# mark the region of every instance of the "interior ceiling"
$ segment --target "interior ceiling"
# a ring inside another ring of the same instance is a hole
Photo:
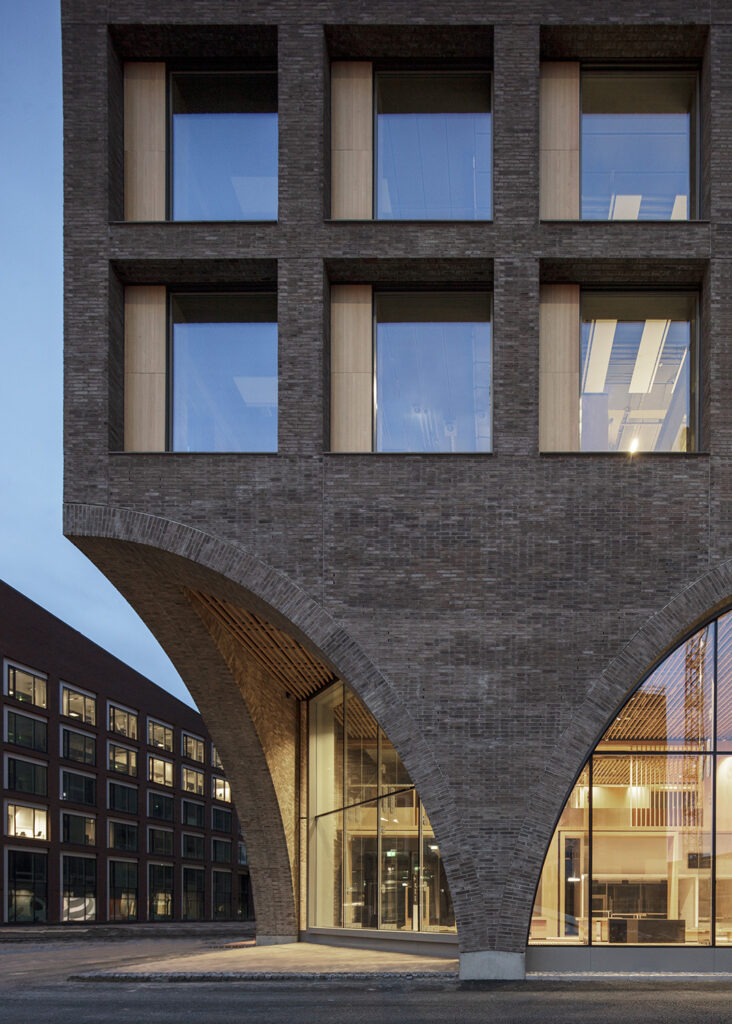
[[[307,699],[320,690],[337,680],[336,675],[289,635],[258,616],[231,603],[201,592],[188,590],[188,596],[194,606],[199,605],[215,616],[229,634],[248,654],[254,658],[285,692],[301,700]]]

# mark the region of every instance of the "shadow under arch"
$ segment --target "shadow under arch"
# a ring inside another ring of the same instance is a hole
[[[471,855],[455,830],[450,816],[454,805],[447,780],[400,694],[349,634],[315,600],[283,574],[235,544],[178,522],[120,507],[67,503],[64,508],[64,533],[111,580],[148,625],[184,678],[216,743],[237,796],[237,808],[247,839],[257,915],[258,937],[293,940],[303,927],[304,885],[300,878],[297,804],[301,758],[298,738],[294,755],[284,757],[282,733],[261,734],[268,715],[288,721],[294,736],[299,736],[292,702],[284,697],[252,707],[236,680],[237,663],[191,599],[191,592],[205,593],[245,608],[293,637],[355,691],[399,752],[431,819],[442,853],[458,925],[461,949],[486,948],[478,927],[461,928],[461,919],[475,920],[475,895],[480,885]]]
[[[639,684],[681,643],[705,623],[727,609],[732,601],[732,559],[728,559],[701,575],[647,619],[624,647],[591,682],[584,700],[555,744],[547,761],[547,767],[530,794],[527,806],[531,809],[518,834],[514,854],[515,869],[507,879],[503,890],[499,920],[506,924],[499,941],[526,946],[533,904],[544,859],[560,814],[585,764],[602,736]]]

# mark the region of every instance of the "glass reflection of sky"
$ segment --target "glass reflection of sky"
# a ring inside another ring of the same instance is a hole
[[[636,322],[598,320],[583,323],[581,335],[581,393],[580,416],[581,449],[587,451],[686,451],[686,430],[689,426],[690,392],[690,322],[652,320]]]
[[[173,451],[227,451],[272,452],[277,451],[277,323],[179,323],[174,325],[173,414]]]
[[[415,114],[379,114],[377,125],[378,170],[377,217],[383,219],[436,219],[471,220],[490,219],[492,215],[491,202],[491,113]]]
[[[278,211],[278,114],[259,113],[187,113],[173,115],[173,220],[276,220]]]
[[[633,114],[582,114],[582,217],[586,219],[657,220],[688,219],[690,191],[690,133],[691,116],[687,113],[637,113]]]
[[[491,324],[487,322],[414,323],[403,322],[377,324],[376,365],[377,369],[376,450],[383,452],[487,452],[491,450]]]

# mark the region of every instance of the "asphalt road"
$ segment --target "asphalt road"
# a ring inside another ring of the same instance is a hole
[[[0,1024],[189,1024],[230,1024],[434,1024],[637,1024],[732,1024],[732,982],[534,982],[497,984],[480,988],[461,988],[455,980],[436,979],[428,982],[369,982],[356,985],[345,982],[128,983],[66,982],[70,973],[125,964],[144,964],[148,961],[214,947],[212,940],[152,940],[0,945]]]

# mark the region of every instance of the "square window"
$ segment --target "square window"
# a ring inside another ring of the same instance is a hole
[[[173,728],[152,720],[148,720],[148,745],[154,747],[170,752],[173,752]]]
[[[109,731],[116,733],[129,739],[137,740],[137,735],[138,717],[136,713],[114,705],[109,705]]]
[[[148,780],[156,784],[169,787],[173,787],[173,763],[166,760],[148,755]]]
[[[182,737],[182,752],[183,756],[191,760],[201,763],[205,761],[204,752],[204,741],[190,734],[184,733]]]
[[[47,824],[48,810],[44,808],[11,803],[7,805],[7,835],[13,837],[34,838],[44,840],[48,839],[48,829]]]
[[[62,685],[62,708],[61,713],[65,716],[76,719],[81,722],[94,726],[96,722],[96,698],[89,694],[75,690],[68,686]]]
[[[62,835],[64,844],[81,845],[96,845],[96,823],[95,818],[63,812],[62,817]]]
[[[9,696],[17,700],[29,703],[42,708],[47,708],[47,681],[45,677],[13,665],[7,665],[7,691]]]
[[[148,791],[148,817],[155,819],[172,822],[174,821],[174,798],[160,793]]]
[[[439,220],[489,220],[492,216],[492,152],[491,75],[486,72],[438,71],[425,72],[382,72],[375,75],[376,115],[376,217],[380,219]]]
[[[374,350],[375,388],[374,449],[380,452],[491,452],[491,304],[488,292],[382,292],[375,295],[375,339]]]
[[[137,814],[138,808],[138,791],[135,787],[112,782],[108,782],[108,803],[109,809],[130,814]]]
[[[275,294],[191,294],[175,294],[171,300],[171,358],[169,447],[175,451],[228,451],[277,452],[278,373],[277,368],[277,303]]]
[[[171,210],[173,220],[204,221],[276,220],[278,211],[278,143],[277,76],[271,72],[204,72],[175,72],[171,75],[170,108],[172,113]]]
[[[686,220],[697,216],[696,205],[695,159],[697,75],[694,69],[638,69],[616,70],[584,68],[581,75],[581,218],[596,220]]]
[[[200,795],[204,795],[205,778],[204,773],[195,769],[183,767],[181,772],[182,782],[182,787],[186,792]]]
[[[41,752],[47,752],[47,725],[45,721],[23,715],[7,710],[6,725],[6,738],[7,742]]]
[[[583,291],[581,300],[580,377],[580,447],[581,451],[682,452],[694,450],[696,446],[696,354],[695,331],[697,295],[690,292],[605,292]]]

